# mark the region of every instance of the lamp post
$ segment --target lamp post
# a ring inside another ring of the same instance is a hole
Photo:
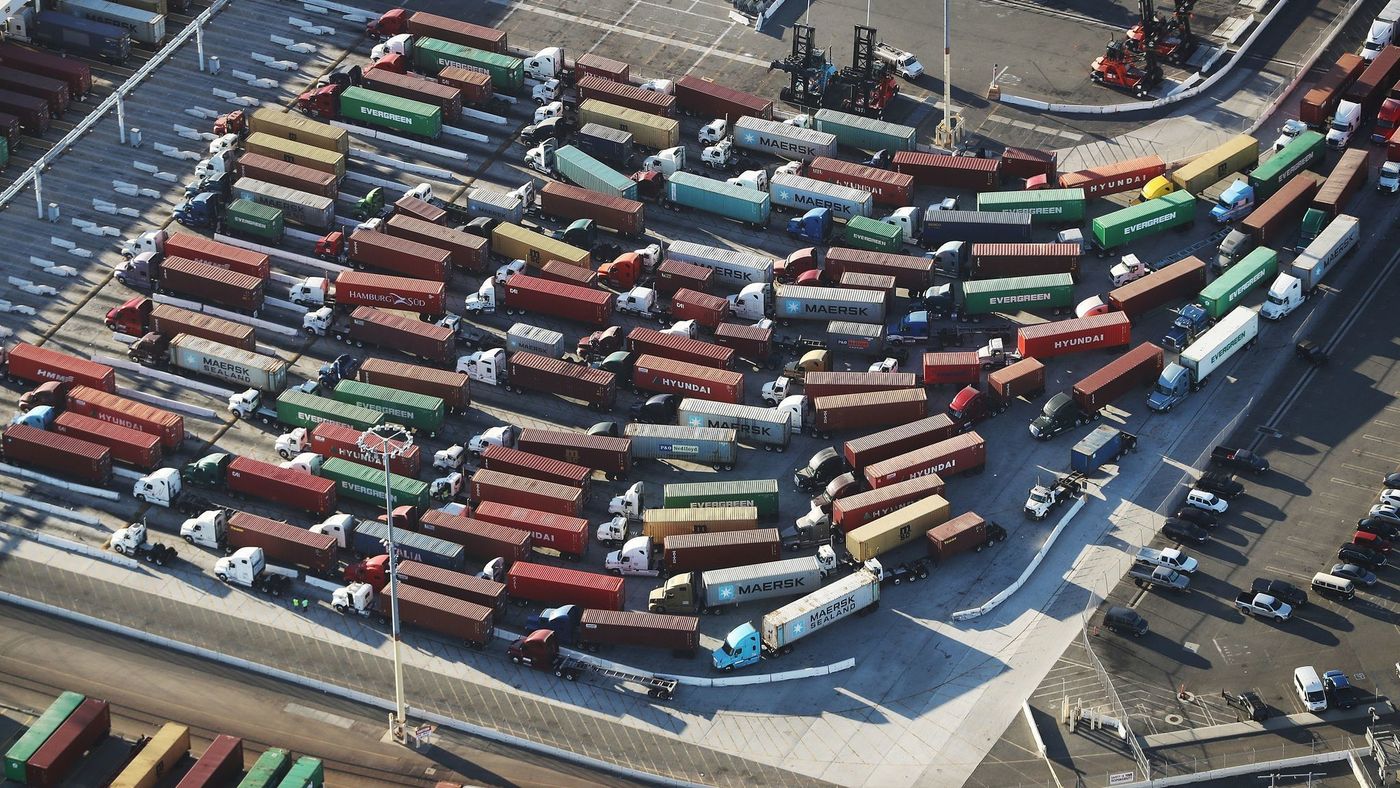
[[[391,423],[367,429],[357,439],[357,446],[364,452],[382,457],[383,461],[385,505],[388,523],[386,528],[389,582],[391,606],[392,656],[393,661],[395,692],[395,712],[390,719],[390,736],[402,744],[406,738],[406,708],[400,647],[401,639],[396,573],[397,561],[394,539],[393,511],[394,507],[390,477],[390,462],[408,451],[412,443],[412,436],[406,428]]]

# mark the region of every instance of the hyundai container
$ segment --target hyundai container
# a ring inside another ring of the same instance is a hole
[[[367,24],[366,31],[371,36],[383,38],[407,32],[415,36],[429,37],[490,52],[503,53],[508,52],[508,35],[506,31],[421,11],[414,11],[402,8],[393,8]]]
[[[1215,279],[1200,292],[1197,301],[1207,312],[1211,319],[1218,320],[1234,309],[1255,286],[1272,280],[1278,273],[1278,253],[1266,247],[1258,247],[1220,276]]]
[[[335,386],[330,396],[337,401],[383,412],[389,421],[434,436],[442,428],[446,415],[445,401],[440,398],[386,386],[349,379],[342,379]]]
[[[817,130],[835,135],[839,145],[869,151],[914,151],[917,131],[913,127],[900,125],[873,118],[827,109],[819,109],[812,116],[813,124]]]
[[[0,61],[7,66],[28,72],[47,75],[64,81],[68,87],[71,100],[82,101],[90,91],[92,79],[90,66],[79,59],[65,57],[35,49],[28,48],[16,43],[0,43]]]
[[[598,225],[615,231],[625,236],[639,237],[645,233],[645,217],[643,204],[625,195],[619,196],[596,190],[548,181],[539,191],[540,209],[544,215],[560,217],[570,220],[591,219]]]
[[[712,330],[717,330],[728,316],[730,304],[726,298],[685,288],[673,292],[670,313],[671,317],[677,321],[694,320],[700,325]]]
[[[509,358],[507,376],[509,388],[518,391],[523,390],[538,391],[572,399],[580,400],[592,408],[605,411],[613,408],[616,397],[616,379],[613,373],[574,363],[526,352],[512,354]]]
[[[1280,189],[1282,185],[1303,171],[1321,165],[1325,158],[1326,150],[1325,136],[1316,132],[1305,131],[1294,138],[1282,148],[1249,173],[1249,185],[1253,188],[1256,201],[1264,200]]]
[[[447,281],[451,256],[448,251],[394,235],[360,229],[351,233],[346,242],[346,255],[348,260],[356,269],[375,268],[397,275],[410,278],[439,281]]]
[[[160,244],[161,252],[168,257],[176,257],[234,271],[265,280],[270,275],[270,258],[267,254],[246,249],[188,233],[176,232],[164,237]]]
[[[581,101],[578,112],[579,125],[592,123],[632,134],[635,144],[643,148],[662,150],[680,145],[680,123],[676,120],[593,99]]]
[[[882,488],[911,479],[933,474],[946,478],[953,475],[978,472],[985,464],[986,452],[985,440],[975,431],[954,436],[891,458],[867,465],[862,474],[871,488]]]
[[[1348,203],[1357,190],[1368,181],[1367,151],[1353,148],[1344,151],[1331,172],[1318,190],[1312,202],[1312,207],[1322,209],[1329,218],[1335,218],[1346,211]]]
[[[309,434],[309,449],[324,458],[337,457],[372,468],[383,468],[383,455],[361,448],[359,443],[364,431],[331,421],[324,421],[314,425]],[[422,460],[421,445],[414,443],[404,444],[395,440],[390,444],[400,450],[389,458],[389,469],[392,474],[407,477],[416,477],[421,470]]]
[[[446,289],[443,282],[354,271],[342,271],[336,277],[334,285],[334,301],[340,307],[374,307],[432,315],[440,315],[446,312]]]
[[[19,341],[8,349],[0,349],[0,358],[7,376],[12,380],[23,380],[38,384],[52,382],[90,387],[110,394],[116,391],[115,371],[112,367],[51,349]]]
[[[674,241],[665,247],[665,259],[688,263],[713,270],[715,284],[724,289],[738,291],[750,284],[769,282],[772,278],[774,260],[767,256],[720,247],[708,246],[685,241]]]
[[[1018,350],[1022,357],[1033,357],[1041,360],[1058,356],[1086,351],[1126,346],[1130,343],[1131,324],[1127,316],[1121,313],[1112,312],[1105,314],[1036,324],[1019,328],[1017,340]]]
[[[192,335],[178,335],[168,341],[169,363],[174,368],[245,388],[251,388],[276,394],[286,388],[288,363],[276,357],[251,352]]]
[[[4,757],[4,772],[6,780],[25,785],[28,778],[27,764],[55,733],[87,700],[85,695],[65,690],[13,742],[8,748]]]
[[[1000,162],[995,159],[988,159],[966,156],[952,156],[902,150],[894,153],[892,163],[897,172],[911,175],[916,185],[963,189],[975,191],[995,190],[998,184]]]
[[[1057,152],[1015,147],[1008,147],[1003,150],[1001,160],[1001,170],[1003,177],[1026,179],[1042,175],[1051,182],[1055,179],[1057,170]]]
[[[588,251],[563,243],[541,233],[526,229],[515,224],[502,222],[491,230],[491,249],[493,253],[507,259],[523,259],[532,267],[539,267],[549,260],[556,260],[583,267],[590,267],[591,256]]]
[[[675,573],[714,570],[778,560],[782,555],[782,547],[777,529],[772,528],[728,532],[683,534],[666,537],[663,542],[664,563],[668,572]]]
[[[399,351],[425,360],[446,364],[455,360],[455,334],[452,328],[432,324],[398,314],[367,307],[356,307],[348,319],[335,325],[336,339],[353,342],[357,347],[368,345]]]
[[[507,343],[506,348],[509,353],[530,352],[548,358],[561,358],[566,352],[565,338],[562,333],[522,323],[515,323],[508,329],[506,339]]]
[[[773,206],[800,213],[819,208],[829,210],[833,219],[848,221],[857,216],[869,218],[872,211],[873,199],[869,191],[813,178],[778,172],[769,182],[769,193]]]
[[[218,734],[212,741],[199,758],[174,788],[215,788],[230,784],[242,774],[244,761],[243,739],[227,734]]]
[[[666,333],[648,327],[636,327],[629,332],[626,339],[627,349],[634,353],[654,355],[702,366],[718,369],[733,369],[735,353],[732,349],[689,337]]]
[[[605,57],[594,53],[585,53],[576,59],[573,70],[576,79],[585,76],[594,76],[613,80],[622,83],[630,83],[630,65],[624,62]]]
[[[338,182],[344,179],[346,171],[346,152],[316,144],[322,141],[317,133],[312,139],[299,141],[278,136],[273,133],[254,130],[244,139],[244,150],[306,167],[333,175]],[[333,144],[330,140],[325,140],[326,145]]]
[[[108,784],[106,788],[155,788],[163,777],[172,773],[180,762],[188,756],[190,736],[188,727],[174,723],[165,723],[147,742]]]
[[[185,437],[184,422],[180,415],[96,389],[79,385],[67,391],[65,410],[158,436],[161,441],[162,448],[168,452],[179,448]]]
[[[31,467],[90,484],[105,485],[112,477],[112,451],[104,445],[63,434],[48,432],[22,424],[13,424],[3,431],[3,460],[13,466]]]
[[[852,429],[866,429],[886,427],[926,418],[928,409],[927,392],[921,389],[902,389],[902,390],[819,397],[812,400],[813,422],[812,429],[817,436],[829,436],[834,432]]]
[[[911,175],[871,166],[825,157],[818,157],[805,166],[804,171],[810,178],[869,192],[876,204],[902,206],[911,204],[915,180]]]
[[[749,506],[724,506],[719,507],[685,508],[651,508],[643,512],[642,534],[658,542],[668,537],[683,534],[714,533],[753,530],[758,524],[757,508]]]
[[[732,469],[737,460],[737,432],[731,429],[703,428],[684,426],[656,425],[633,423],[625,427],[624,436],[631,441],[631,452],[634,459],[679,460],[708,465],[721,470]]]
[[[1191,298],[1206,285],[1206,265],[1193,255],[1169,265],[1134,281],[1109,291],[1106,298],[1111,308],[1126,315],[1131,320],[1135,320],[1157,308],[1167,304]]]
[[[676,393],[699,398],[739,404],[743,402],[744,378],[741,373],[725,370],[720,370],[651,355],[642,355],[636,359],[633,369],[632,385],[637,390],[661,393]]]
[[[771,211],[770,195],[765,192],[678,170],[666,180],[662,204],[673,209],[677,207],[694,209],[739,222],[755,228],[767,228]]]
[[[1087,195],[1081,187],[1013,192],[984,192],[977,195],[977,211],[1026,213],[1030,215],[1034,224],[1047,224],[1076,225],[1083,220]]]
[[[893,276],[898,287],[921,292],[935,283],[936,261],[922,257],[837,247],[827,249],[824,265],[828,275],[836,279],[847,273],[861,273]]]
[[[257,153],[245,152],[238,159],[234,173],[238,179],[249,178],[328,198],[335,198],[338,193],[338,183],[334,174]]]
[[[590,153],[574,145],[566,145],[554,151],[554,165],[562,181],[598,195],[622,198],[635,201],[638,195],[638,185],[636,181],[619,172],[595,157]],[[554,206],[563,210],[578,210],[570,202],[555,199]],[[567,215],[542,206],[542,211],[546,217]],[[621,134],[612,129],[589,123],[590,128]],[[545,186],[556,185],[554,181],[548,181]],[[610,217],[614,222],[619,220],[614,217]]]
[[[1079,273],[1081,257],[1081,246],[1076,243],[1039,243],[1027,244],[980,243],[972,244],[969,259],[969,277],[975,279],[987,279],[1034,276],[1065,273],[1077,278]]]
[[[132,38],[128,31],[121,27],[52,11],[41,11],[34,15],[31,36],[34,43],[46,48],[86,57],[98,58],[120,65],[125,64],[129,60]],[[90,73],[86,78],[90,86]]]
[[[457,66],[483,70],[490,74],[495,91],[507,95],[519,94],[524,82],[523,60],[498,52],[484,50],[426,36],[420,36],[412,41],[412,57],[415,71],[428,76],[436,76],[444,67]]]
[[[667,649],[678,655],[693,656],[699,645],[699,619],[692,616],[665,615],[646,612],[625,612],[606,610],[584,609],[577,630],[577,643],[586,651],[596,651],[602,645],[627,646]]]
[[[734,349],[741,358],[753,362],[766,362],[772,353],[772,344],[773,328],[729,323],[723,323],[715,327],[714,338],[716,343]]]
[[[574,570],[540,564],[520,562],[512,565],[507,574],[507,587],[509,595],[516,599],[552,606],[575,604],[586,609],[609,610],[622,610],[624,606],[624,579],[594,572]]]
[[[846,441],[843,447],[843,455],[847,462],[854,470],[859,471],[870,465],[949,438],[957,433],[957,426],[944,413],[909,422],[861,437]]]
[[[153,470],[160,465],[163,453],[158,436],[71,412],[63,412],[56,417],[50,427],[53,432],[104,446],[110,450],[113,461],[147,471]]]
[[[350,134],[348,130],[303,116],[280,107],[265,106],[254,110],[248,120],[248,129],[251,134],[260,134],[342,154],[349,154]],[[344,175],[343,167],[339,177]]]
[[[1235,226],[1220,243],[1214,264],[1215,270],[1223,270],[1236,262],[1258,245],[1280,245],[1279,241],[1298,227],[1302,216],[1309,207],[1322,182],[1321,177],[1311,172],[1304,172],[1294,176]]]
[[[277,420],[287,426],[312,428],[325,421],[335,422],[363,431],[386,422],[385,415],[381,412],[339,402],[329,398],[306,393],[294,387],[279,394],[275,407]]]
[[[734,144],[740,148],[774,155],[784,159],[800,161],[821,156],[832,157],[837,156],[837,139],[833,134],[812,129],[807,129],[767,119],[745,116],[734,122],[733,129]]]
[[[438,108],[442,123],[454,123],[460,119],[463,102],[462,92],[454,87],[413,74],[399,74],[382,67],[370,67],[362,71],[363,86],[373,91],[433,106]]]
[[[708,293],[715,275],[715,270],[692,264],[669,259],[662,262],[656,269],[653,286],[660,295],[671,296],[681,289],[686,289],[701,293]]]
[[[470,480],[470,497],[474,502],[491,501],[520,506],[577,518],[582,514],[585,498],[584,491],[579,487],[487,469],[475,471]]]
[[[1071,395],[1084,413],[1097,414],[1106,406],[1136,387],[1144,385],[1149,386],[1156,381],[1164,366],[1164,351],[1150,341],[1138,345],[1074,384]]]
[[[810,371],[803,377],[803,392],[810,399],[821,397],[914,389],[919,383],[914,373],[893,372],[895,373],[828,371]]]
[[[748,116],[766,120],[772,120],[774,101],[744,92],[708,79],[685,74],[673,82],[673,93],[683,113],[687,115],[722,119],[732,126],[740,118]]]
[[[940,210],[934,205],[924,211],[921,231],[918,235],[920,245],[926,248],[935,249],[949,241],[962,241],[966,243],[1021,243],[1030,242],[1032,233],[1031,215],[1020,213],[997,213],[955,210]]]
[[[230,551],[245,547],[262,548],[267,562],[276,565],[304,567],[322,577],[333,577],[338,571],[338,545],[334,536],[314,533],[302,527],[240,511],[233,511],[228,518],[224,547]],[[294,471],[319,483],[328,481],[298,471]],[[234,468],[230,465],[230,476]]]
[[[739,507],[751,507],[756,509],[759,520],[774,520],[779,514],[779,497],[778,482],[774,479],[754,479],[707,482],[664,484],[662,507],[666,509],[701,509]]]
[[[426,221],[397,212],[384,223],[383,228],[388,235],[414,242],[428,248],[447,252],[449,263],[453,268],[478,273],[486,272],[489,261],[489,242],[480,236]],[[425,278],[442,279],[446,276]],[[431,260],[435,255],[427,255]]]
[[[593,75],[586,75],[577,79],[575,86],[580,102],[592,99],[646,113],[668,118],[677,117],[676,100],[672,95],[645,89],[632,85]]]
[[[376,506],[385,504],[386,495],[385,475],[381,465],[377,468],[359,464],[339,457],[334,457],[323,460],[319,474],[328,481],[332,481],[342,496]],[[390,489],[388,496],[394,505],[425,506],[430,502],[429,484],[390,472],[388,481]]]
[[[1018,396],[1033,400],[1044,393],[1046,373],[1045,366],[1034,358],[1026,358],[987,375],[986,392],[1003,403],[1009,403]]]
[[[1006,538],[1005,530],[974,512],[965,512],[929,530],[925,536],[929,558],[939,563],[969,550],[978,551],[993,541],[1000,541]]]
[[[1299,119],[1309,126],[1315,128],[1325,128],[1344,94],[1366,69],[1368,62],[1355,54],[1348,52],[1340,55],[1323,76],[1304,94],[1299,103]]]
[[[61,116],[68,108],[70,98],[68,84],[62,80],[10,67],[0,67],[0,89],[44,99],[48,104],[50,114],[56,117]]]
[[[630,470],[632,464],[630,440],[623,438],[532,428],[522,430],[516,442],[517,448],[536,454],[566,461],[606,473],[611,481],[625,477]]]
[[[831,505],[831,524],[842,532],[848,533],[866,524],[880,519],[900,509],[933,496],[942,496],[946,486],[938,474],[928,474],[876,489],[838,498]]]
[[[740,442],[760,446],[767,450],[783,451],[791,440],[792,420],[787,412],[774,409],[700,399],[686,398],[681,403],[676,416],[678,424],[686,426],[735,430]]]
[[[921,381],[924,386],[953,384],[958,385],[979,384],[981,377],[981,362],[976,351],[945,352],[925,353],[922,359],[922,374]]]
[[[1091,241],[1098,249],[1106,251],[1171,228],[1185,227],[1195,222],[1196,198],[1186,191],[1175,191],[1160,197],[1133,205],[1094,219],[1091,226]]]
[[[863,562],[879,556],[902,545],[922,538],[930,529],[947,521],[951,510],[949,502],[940,495],[934,494],[909,504],[846,532],[845,539],[846,550],[854,560]]]
[[[1095,167],[1061,175],[1057,181],[1061,189],[1082,189],[1086,199],[1127,192],[1139,192],[1143,185],[1166,173],[1166,164],[1158,155],[1152,155]]]
[[[590,526],[586,519],[533,508],[494,501],[481,501],[475,508],[472,515],[475,519],[512,529],[529,532],[531,548],[555,552],[568,560],[578,560],[586,553]]]
[[[967,316],[971,316],[998,312],[1009,313],[1025,310],[1033,311],[1046,309],[1063,310],[1073,306],[1074,282],[1072,275],[1066,273],[996,279],[989,279],[965,282],[958,288],[962,295],[961,312]]]

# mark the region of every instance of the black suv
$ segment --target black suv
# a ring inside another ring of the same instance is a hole
[[[1243,494],[1245,490],[1244,486],[1239,482],[1234,480],[1230,474],[1219,472],[1204,472],[1195,484],[1197,488],[1212,492],[1227,500],[1236,498]]]

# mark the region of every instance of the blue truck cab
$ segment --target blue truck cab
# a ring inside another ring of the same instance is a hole
[[[211,227],[216,226],[222,197],[215,193],[203,192],[179,204],[174,211],[174,218],[183,225],[193,227]]]
[[[1180,352],[1211,325],[1210,317],[1204,307],[1193,303],[1180,308],[1172,325],[1163,339],[1163,345],[1168,348]]]
[[[745,623],[732,630],[721,645],[712,652],[712,659],[714,668],[721,671],[729,671],[753,665],[760,661],[762,652],[760,634],[751,623]]]
[[[907,314],[894,323],[888,324],[886,342],[893,345],[921,343],[927,342],[930,337],[930,313],[926,310],[918,310]]]
[[[1211,216],[1219,223],[1226,223],[1241,218],[1251,212],[1255,206],[1255,196],[1253,188],[1244,180],[1236,179],[1220,195],[1216,203],[1211,209]]]
[[[537,615],[527,616],[525,629],[529,631],[546,630],[554,632],[561,644],[569,645],[574,643],[576,639],[578,626],[583,612],[581,607],[572,604],[558,607],[544,609]]]
[[[815,208],[806,212],[803,216],[790,219],[787,226],[787,233],[795,239],[815,243],[826,243],[831,236],[834,228],[833,213],[830,208]]]
[[[11,420],[10,425],[22,425],[32,427],[36,429],[47,430],[52,424],[57,415],[57,411],[52,406],[41,405],[24,412],[17,413]]]

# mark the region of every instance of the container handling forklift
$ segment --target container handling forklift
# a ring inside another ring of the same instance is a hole
[[[880,118],[899,90],[899,85],[889,65],[877,56],[877,30],[871,27],[855,25],[853,64],[840,70],[828,60],[826,50],[815,47],[815,27],[795,23],[793,27],[792,51],[788,57],[770,62],[769,70],[780,70],[790,75],[790,85],[780,92],[781,99],[801,107],[833,109],[867,117]]]
[[[1156,15],[1152,7],[1152,0],[1139,0],[1140,23],[1128,31],[1124,40],[1110,42],[1104,55],[1096,59],[1091,66],[1091,79],[1097,83],[1127,91],[1139,98],[1147,98],[1154,87],[1161,83],[1163,76],[1161,61],[1179,64],[1185,62],[1197,43],[1190,25],[1190,16],[1196,0],[1176,0],[1172,19],[1168,21]]]

